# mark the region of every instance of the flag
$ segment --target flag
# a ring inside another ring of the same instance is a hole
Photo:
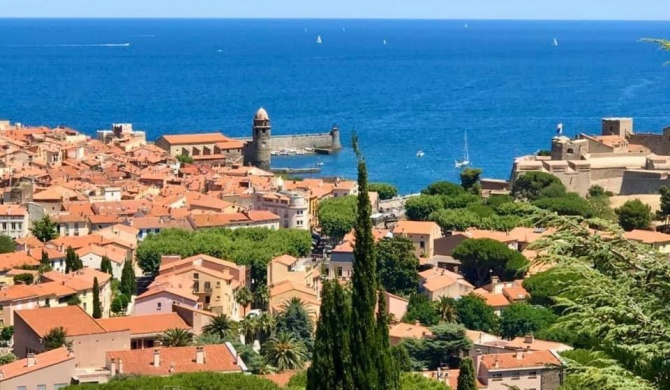
[[[557,126],[557,134],[562,134],[563,132],[563,124],[561,123],[560,122]]]

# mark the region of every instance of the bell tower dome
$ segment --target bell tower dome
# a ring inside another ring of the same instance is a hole
[[[271,128],[269,115],[265,109],[261,107],[256,113],[253,120],[252,134],[253,152],[253,160],[252,164],[264,170],[269,170],[271,162],[271,150],[269,142],[271,135]]]

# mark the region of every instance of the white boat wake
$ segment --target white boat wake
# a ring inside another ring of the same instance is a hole
[[[43,47],[129,47],[132,45],[129,43],[105,43],[103,44],[55,44],[33,45],[3,45],[6,47],[36,47],[34,48]]]

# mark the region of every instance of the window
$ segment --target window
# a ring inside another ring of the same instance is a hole
[[[211,283],[208,281],[207,280],[204,284],[204,287],[206,291],[209,290],[211,290]]]
[[[26,390],[26,386],[19,386],[18,385],[17,390]]]
[[[494,373],[489,377],[494,381],[501,381],[502,379],[502,373]]]
[[[199,278],[199,273],[194,273],[193,275],[193,279],[198,280]]]
[[[195,283],[194,281],[194,285],[193,288],[194,292],[198,292],[199,290],[199,283],[197,280]]]
[[[420,241],[420,248],[423,249],[425,248],[425,243],[424,241]]]
[[[208,304],[211,302],[211,296],[206,296],[205,299],[205,303]]]
[[[7,223],[5,222],[2,223],[2,228],[3,230],[7,230]]]
[[[532,378],[536,378],[537,376],[537,372],[535,371],[531,371],[528,373],[528,377],[532,379]]]
[[[14,222],[11,223],[12,230],[16,230],[16,223]]]
[[[342,267],[337,267],[337,273],[338,277],[342,277],[343,273],[343,271]]]
[[[67,386],[69,385],[67,384],[54,384],[54,390],[59,390],[66,387]]]
[[[163,310],[162,309],[162,304],[161,302],[157,302],[156,310],[159,311]]]
[[[520,374],[517,370],[517,372],[513,372],[512,371],[511,376],[513,380],[517,380],[520,379]]]
[[[303,210],[298,210],[297,213],[297,215],[303,215]]]
[[[38,385],[37,384],[36,390],[46,390],[46,385],[42,384]]]
[[[83,304],[83,309],[86,310],[87,310],[87,304],[85,301]]]
[[[297,223],[298,226],[302,226],[303,225],[303,221],[302,220],[298,220]]]

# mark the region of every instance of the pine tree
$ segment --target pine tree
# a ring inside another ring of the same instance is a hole
[[[378,298],[377,291],[378,285],[374,247],[375,243],[372,233],[371,207],[367,185],[367,169],[365,161],[358,148],[357,136],[353,134],[353,148],[358,158],[358,210],[355,228],[354,267],[352,281],[352,312],[350,325],[351,339],[352,368],[354,388],[358,390],[377,389],[398,389],[398,372],[391,363],[391,355],[387,340],[382,344],[379,339],[381,334],[385,332],[388,338],[387,330],[377,329],[381,326],[386,327],[386,323],[379,325],[377,320],[385,322],[383,313],[376,321],[375,312]]]
[[[121,278],[120,287],[120,291],[128,297],[131,297],[136,291],[136,282],[134,270],[131,261],[126,261],[123,268]]]
[[[41,255],[40,265],[50,266],[51,264],[49,257],[45,250],[42,250]]]
[[[311,365],[307,372],[307,385],[306,390],[346,390],[354,388],[351,370],[351,362],[349,332],[349,319],[351,310],[348,298],[341,285],[336,281],[325,281],[323,285],[319,322],[318,322]]]
[[[457,382],[457,390],[477,390],[477,385],[475,375],[475,369],[472,358],[464,358],[461,362],[460,366],[460,370]]]
[[[101,303],[99,297],[100,292],[99,289],[99,285],[97,277],[94,277],[93,284],[93,315],[92,313],[93,318],[98,319],[102,317]]]

